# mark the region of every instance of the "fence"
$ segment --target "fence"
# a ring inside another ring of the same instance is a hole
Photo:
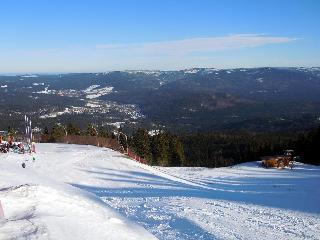
[[[136,154],[133,150],[129,149],[128,148],[127,154],[130,158],[140,163],[148,165],[148,161],[146,159],[142,158]]]

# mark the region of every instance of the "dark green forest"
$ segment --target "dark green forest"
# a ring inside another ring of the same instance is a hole
[[[315,129],[301,133],[293,134],[276,133],[268,134],[241,132],[214,132],[190,134],[172,134],[163,131],[151,137],[147,130],[143,129],[136,130],[129,138],[129,146],[141,157],[147,160],[149,164],[153,165],[168,166],[203,167],[220,167],[233,165],[246,162],[259,160],[262,156],[273,155],[281,155],[285,149],[294,149],[296,154],[301,157],[299,161],[316,165],[320,165],[320,159],[317,151],[320,146],[320,127]]]
[[[124,153],[128,148],[151,165],[181,167],[209,167],[211,168],[229,166],[250,161],[257,161],[263,156],[282,154],[285,149],[293,149],[300,158],[301,162],[317,165],[320,165],[320,158],[318,152],[320,145],[320,127],[311,130],[298,133],[272,133],[268,134],[236,131],[226,132],[219,131],[203,133],[187,133],[175,134],[164,131],[159,131],[153,135],[149,134],[148,130],[140,128],[132,131],[131,135],[120,130],[113,132],[109,129],[91,124],[88,124],[86,128],[82,129],[74,124],[70,123],[65,126],[61,125],[55,125],[52,129],[45,128],[37,140],[44,142],[62,142],[82,144],[95,144],[94,138],[99,138],[101,143],[104,138],[113,149],[122,149]],[[10,126],[9,128],[10,135],[15,132]]]
[[[259,160],[261,156],[272,155],[281,155],[285,149],[293,149],[301,158],[301,162],[319,165],[320,161],[317,150],[320,146],[320,128],[294,135],[274,134],[260,134],[236,132],[216,132],[176,135],[164,132],[154,136],[150,136],[146,130],[139,129],[134,133],[130,139],[130,146],[142,157],[148,160],[150,164],[154,165],[169,166],[204,167],[219,167],[235,165],[240,163]]]

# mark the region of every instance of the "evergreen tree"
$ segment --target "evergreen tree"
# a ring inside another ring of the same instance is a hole
[[[184,148],[182,143],[179,138],[168,133],[162,133],[164,132],[161,133],[156,135],[152,137],[152,144],[151,142],[152,150],[152,163],[153,165],[170,166],[180,166],[185,163],[185,157]]]
[[[169,149],[170,148],[169,143],[170,143],[168,138],[164,133],[160,133],[160,134],[153,136],[152,141],[152,154],[153,158],[152,162],[154,165],[169,166],[170,162]]]
[[[170,142],[170,155],[169,153],[170,159],[170,166],[181,166],[185,164],[185,157],[184,148],[180,140],[176,137],[171,137]]]
[[[298,139],[294,144],[294,149],[299,156],[300,154],[301,160],[302,162],[316,165],[320,165],[319,155],[320,139],[320,126],[318,129],[311,131],[310,132],[306,134],[300,135]]]
[[[60,124],[58,125],[58,124],[56,125],[52,128],[50,141],[54,142],[58,142],[61,141],[66,134],[65,128],[61,125]]]
[[[47,126],[46,125],[43,131],[44,136],[45,135],[49,135],[49,131]]]
[[[86,135],[91,136],[97,136],[98,134],[98,133],[94,125],[92,124],[88,124],[87,127],[86,131]]]
[[[8,129],[8,135],[11,136],[15,136],[16,134],[16,132],[13,127],[9,126]]]
[[[107,129],[102,126],[101,125],[98,129],[98,135],[101,137],[107,138],[110,137],[110,134],[107,130]]]
[[[141,157],[148,160],[149,162],[151,159],[151,148],[150,139],[147,131],[143,129],[139,129],[133,134],[132,138],[131,143],[133,147],[135,152]]]
[[[81,132],[80,128],[76,125],[72,123],[68,123],[66,129],[68,135],[80,135],[81,133]]]
[[[123,147],[124,151],[127,151],[128,140],[125,134],[121,132],[120,132],[118,136],[118,140],[121,146]]]

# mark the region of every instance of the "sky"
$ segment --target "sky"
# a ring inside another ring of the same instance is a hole
[[[320,67],[320,0],[314,0],[158,0],[56,0],[0,0],[0,73],[41,73],[64,72],[96,72],[133,69],[138,70],[172,70],[196,67],[231,68],[242,67],[309,67]]]

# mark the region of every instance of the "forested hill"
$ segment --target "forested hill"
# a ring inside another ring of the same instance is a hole
[[[74,122],[83,127],[89,122],[99,125],[114,127],[124,126],[135,127],[142,126],[149,129],[165,128],[171,131],[191,132],[226,129],[230,130],[239,129],[259,132],[268,131],[293,131],[301,129],[308,129],[320,123],[320,68],[244,68],[232,69],[195,68],[178,71],[118,71],[99,73],[85,73],[42,75],[30,75],[0,76],[0,129],[6,129],[9,124],[16,129],[23,129],[22,122],[24,114],[30,115],[35,125],[41,129],[45,126],[52,126],[58,122],[65,124],[69,122]]]

